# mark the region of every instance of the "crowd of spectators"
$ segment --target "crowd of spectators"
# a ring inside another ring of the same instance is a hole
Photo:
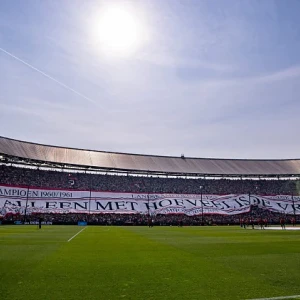
[[[210,194],[248,193],[260,195],[291,194],[298,195],[297,188],[298,182],[295,180],[278,180],[274,179],[270,180],[234,179],[201,179],[179,178],[153,177],[114,175],[93,174],[81,173],[70,173],[59,171],[41,170],[0,165],[0,184],[5,184],[17,186],[27,186],[34,187],[70,189],[104,191],[129,192],[152,193],[182,193],[186,194],[191,193],[200,194],[200,192]],[[206,215],[188,216],[179,214],[177,215],[159,215],[153,216],[154,225],[170,225],[177,226],[180,222],[184,225],[215,225],[240,224],[242,219],[250,219],[257,220],[261,218],[267,219],[270,224],[278,223],[282,215],[281,214],[252,207],[251,212],[244,214],[227,216],[225,215]],[[148,215],[138,214],[73,214],[43,214],[43,218],[45,222],[52,222],[56,224],[75,224],[79,221],[86,221],[91,224],[108,225],[147,225],[148,221]],[[12,222],[21,218],[21,215],[7,215],[4,220]],[[25,217],[30,221],[34,221],[38,216],[33,214]],[[297,222],[300,222],[299,215]]]
[[[133,176],[78,173],[70,173],[59,171],[50,171],[34,169],[14,167],[4,165],[0,165],[0,184],[5,184],[36,187],[87,190],[106,191],[148,193],[169,193],[200,194],[200,189],[202,193],[213,194],[248,193],[263,195],[288,194],[297,194],[296,180],[279,180],[275,179],[271,180],[232,179],[207,179],[173,178]]]
[[[76,224],[80,221],[86,222],[91,225],[107,225],[105,226],[117,225],[121,226],[126,225],[130,226],[131,225],[139,226],[148,225],[149,217],[153,221],[153,225],[158,226],[177,226],[181,224],[184,226],[195,226],[234,225],[239,225],[246,222],[249,226],[251,222],[258,225],[260,219],[264,220],[270,225],[279,224],[281,218],[284,218],[287,224],[291,224],[294,217],[297,224],[300,224],[300,215],[284,215],[281,213],[269,211],[253,206],[250,212],[236,215],[201,215],[189,216],[182,214],[174,214],[164,215],[160,214],[151,216],[150,217],[146,214],[112,214],[108,213],[104,214],[77,214],[73,213],[65,214],[53,214],[49,213],[43,214],[33,214],[26,216],[26,222],[36,222],[40,217],[45,222],[53,224]],[[7,222],[24,221],[24,216],[11,214],[5,216],[3,220]]]

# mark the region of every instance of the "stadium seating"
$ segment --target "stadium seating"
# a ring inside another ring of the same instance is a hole
[[[111,175],[76,173],[72,173],[24,168],[0,165],[0,184],[49,188],[56,188],[80,190],[114,191],[123,192],[170,193],[194,193],[199,194],[201,185],[203,193],[215,194],[250,193],[261,195],[292,194],[297,195],[297,181],[293,180],[279,180],[221,179],[200,179],[172,178]],[[278,223],[280,218],[280,214],[252,207],[249,213],[231,216],[221,215],[206,215],[203,220],[201,216],[171,215],[156,215],[154,223],[157,225],[177,225],[181,222],[185,225],[215,225],[240,224],[242,219],[253,219],[256,223],[259,218],[267,219],[270,224]],[[137,215],[123,214],[43,214],[43,219],[48,222],[52,222],[56,224],[75,224],[79,221],[87,221],[91,224],[112,225],[146,225],[148,219],[147,215],[135,214]],[[12,215],[8,214],[3,221],[12,221],[20,219],[20,215]],[[41,216],[33,214],[26,217],[28,221],[33,221]],[[292,216],[290,216],[287,221],[289,221]]]
[[[49,188],[60,188],[69,189],[107,191],[130,192],[167,193],[200,193],[200,186],[203,187],[202,192],[212,194],[249,193],[263,195],[288,194],[296,193],[296,181],[286,180],[279,180],[221,179],[197,179],[175,178],[149,177],[92,174],[80,173],[70,173],[58,171],[49,171],[0,165],[0,184],[5,184]]]

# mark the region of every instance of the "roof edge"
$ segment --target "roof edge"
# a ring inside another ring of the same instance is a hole
[[[175,158],[177,159],[182,157],[180,156],[169,156],[149,154],[131,153],[121,152],[107,151],[99,150],[87,149],[71,147],[66,147],[62,146],[45,144],[41,143],[32,142],[15,139],[2,136],[0,136],[0,140],[1,138],[17,142],[25,143],[29,144],[42,146],[49,147],[64,149],[75,150],[93,152],[103,153],[110,154],[131,155],[140,156],[154,157],[169,158]],[[184,159],[189,159],[210,160],[224,160],[229,161],[227,160],[234,161],[291,161],[300,160],[300,158],[295,158],[273,159],[259,159],[237,158],[224,158],[202,157],[186,157],[185,155]]]

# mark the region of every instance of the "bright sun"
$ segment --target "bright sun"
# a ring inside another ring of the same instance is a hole
[[[95,32],[97,43],[105,53],[111,55],[126,56],[131,54],[135,52],[142,43],[144,38],[143,33],[143,28],[142,24],[134,12],[123,6],[111,6],[103,9],[101,14],[97,19],[96,25]]]

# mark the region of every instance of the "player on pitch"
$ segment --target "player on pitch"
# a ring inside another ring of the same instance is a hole
[[[281,227],[283,230],[286,229],[285,224],[285,218],[283,217],[280,218],[280,223]]]

